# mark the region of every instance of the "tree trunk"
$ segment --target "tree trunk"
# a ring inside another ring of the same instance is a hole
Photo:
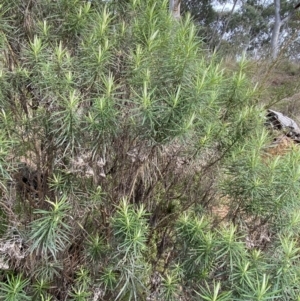
[[[273,59],[276,59],[277,55],[278,57],[279,41],[279,36],[282,23],[280,15],[280,0],[274,0],[275,10],[275,21],[272,33],[271,44],[271,55]]]
[[[169,9],[175,19],[179,20],[180,18],[180,8],[181,0],[170,0],[169,5]]]

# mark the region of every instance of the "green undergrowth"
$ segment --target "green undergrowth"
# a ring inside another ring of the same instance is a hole
[[[300,219],[299,188],[299,151],[296,146],[282,154],[270,155],[267,150],[275,136],[264,127],[265,121],[261,90],[249,72],[253,65],[244,58],[232,70],[216,55],[210,55],[197,35],[197,29],[188,16],[179,21],[173,20],[168,11],[168,1],[86,1],[72,0],[44,1],[5,1],[1,2],[0,21],[0,187],[1,191],[0,264],[0,300],[8,300],[215,300],[299,300],[299,251],[298,232]]]

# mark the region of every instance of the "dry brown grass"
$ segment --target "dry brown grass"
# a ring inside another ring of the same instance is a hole
[[[266,151],[264,155],[265,158],[268,158],[276,156],[282,156],[286,154],[294,148],[296,144],[291,138],[284,136],[286,135],[281,135],[266,149]]]

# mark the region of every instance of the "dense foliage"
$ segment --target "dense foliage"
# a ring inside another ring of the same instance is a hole
[[[300,151],[294,148],[282,156],[269,156],[266,148],[272,140],[271,134],[264,128],[264,111],[258,106],[260,92],[245,74],[247,62],[242,59],[236,72],[224,70],[218,58],[209,54],[197,36],[197,30],[188,16],[178,23],[168,14],[168,1],[112,1],[105,4],[100,1],[53,0],[3,0],[1,4],[0,27],[0,107],[0,171],[1,177],[0,300],[220,300],[300,300],[298,228],[300,220],[299,187],[300,170],[298,166]]]

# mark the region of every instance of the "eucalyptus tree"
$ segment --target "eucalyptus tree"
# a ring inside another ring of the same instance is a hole
[[[290,20],[294,13],[294,9],[295,5],[294,6],[292,5],[296,3],[286,3],[286,2],[282,5],[280,0],[274,0],[274,23],[272,32],[271,43],[271,55],[274,60],[278,55],[280,44],[281,44],[279,40],[282,27]]]
[[[200,26],[200,33],[205,34],[205,39],[213,49],[218,49],[222,46],[223,51],[235,53],[245,51],[259,53],[260,57],[269,55],[273,58],[277,57],[281,46],[285,45],[286,52],[293,49],[293,42],[298,38],[295,33],[298,22],[297,12],[295,11],[296,1],[282,1],[278,0],[270,1],[234,1],[229,4],[223,1],[216,3],[209,1],[200,1],[187,0],[182,2],[183,12],[189,12]]]
[[[294,7],[295,5],[295,1],[286,2],[288,1],[273,0],[275,1],[243,1],[240,5],[229,22],[228,30],[229,40],[237,42],[242,40],[242,49],[247,50],[256,50],[256,52],[260,52],[260,57],[270,54],[273,59],[277,58],[280,48],[288,43],[289,45],[296,39],[292,32],[297,20]],[[291,47],[285,47],[286,51]]]

